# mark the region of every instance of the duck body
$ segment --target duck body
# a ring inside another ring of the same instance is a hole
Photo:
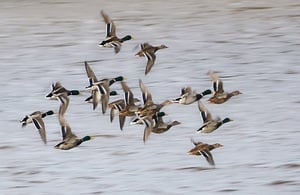
[[[142,94],[142,95],[144,106],[140,108],[139,109],[136,113],[138,115],[152,115],[156,113],[160,112],[161,109],[165,106],[173,103],[174,102],[170,100],[166,100],[161,103],[157,104],[153,102],[151,93],[148,89],[144,84],[140,78],[139,80],[139,84]]]
[[[181,124],[179,121],[173,121],[169,123],[166,123],[161,120],[161,123],[160,121],[156,123],[156,125],[152,128],[152,132],[158,134],[164,133],[164,132],[168,131],[171,127]]]
[[[225,119],[221,120],[220,118],[214,119],[213,119],[211,114],[207,109],[201,102],[199,99],[198,104],[198,108],[200,112],[203,121],[203,125],[196,131],[199,133],[210,133],[214,131],[219,128],[219,127],[225,123],[232,121],[231,119],[226,117]]]
[[[52,84],[52,88],[51,92],[48,92],[50,93],[46,95],[46,98],[49,99],[53,100],[57,100],[57,98],[59,95],[60,94],[64,94],[68,96],[73,95],[79,95],[82,93],[78,90],[69,90],[63,87],[60,82],[55,82],[57,83]]]
[[[119,112],[119,118],[120,128],[122,131],[126,118],[127,117],[136,116],[136,112],[138,111],[139,107],[135,103],[139,101],[138,99],[134,98],[134,96],[132,92],[128,86],[125,81],[121,81],[121,85],[124,92],[124,97],[123,101],[119,100],[117,101],[120,101],[114,104],[115,108],[115,110],[118,110]]]
[[[200,155],[204,156],[207,161],[210,165],[214,166],[215,164],[213,157],[210,151],[216,148],[218,148],[224,146],[218,143],[212,144],[212,145],[201,142],[196,142],[193,140],[191,140],[195,147],[188,151],[188,154],[193,155]]]
[[[163,45],[157,46],[153,46],[148,43],[142,43],[144,44],[140,44],[140,51],[138,51],[135,55],[140,57],[144,57],[143,56],[147,58],[147,62],[145,71],[145,75],[147,75],[150,71],[155,63],[156,57],[155,53],[159,50],[161,49],[168,48],[167,46]]]
[[[232,97],[240,94],[242,93],[238,91],[234,91],[230,93],[216,93],[206,101],[209,103],[216,104],[220,104],[224,103],[230,99]]]
[[[73,137],[68,137],[66,138],[61,142],[56,145],[55,146],[56,149],[67,150],[71,149],[78,146],[82,143],[86,141],[88,141],[92,139],[91,136],[86,136],[80,139],[77,138],[77,136],[71,136]]]
[[[217,119],[219,120],[212,120],[205,123],[196,131],[199,133],[210,133],[214,131],[219,128],[219,127],[225,123],[230,122],[228,121],[232,121],[231,119],[227,118],[226,118],[222,120]]]
[[[109,101],[109,98],[111,94],[110,89],[109,87],[114,83],[118,81],[122,81],[126,79],[122,76],[120,76],[110,79],[106,78],[99,81],[95,75],[94,71],[91,68],[87,62],[85,62],[85,68],[89,82],[89,86],[85,88],[87,88],[90,92],[91,90],[91,96],[84,101],[88,102],[92,102],[93,104],[93,110],[95,110],[100,102],[102,106],[102,111],[103,115],[106,112]],[[116,94],[118,93],[114,93],[112,94]]]
[[[175,103],[183,104],[184,105],[188,105],[193,103],[199,100],[206,95],[211,94],[212,92],[209,88],[201,93],[196,93],[196,91],[192,91],[191,87],[186,87],[181,89],[181,93],[180,97],[174,100]]]
[[[25,127],[27,124],[34,123],[35,126],[39,132],[41,138],[45,145],[47,142],[45,126],[44,122],[42,118],[47,117],[45,116],[53,115],[54,113],[54,111],[50,110],[48,111],[43,113],[39,111],[36,111],[30,114],[31,115],[26,115],[20,122],[22,123],[22,127]]]
[[[115,53],[119,53],[120,50],[123,42],[133,39],[131,35],[127,35],[122,38],[118,38],[116,34],[116,27],[114,23],[104,11],[102,9],[101,14],[102,16],[106,25],[106,37],[100,44],[99,42],[99,46],[101,46],[109,48],[114,48]]]
[[[223,82],[222,81],[218,76],[217,74],[212,71],[209,71],[208,73],[212,81],[213,89],[214,90],[211,97],[207,100],[208,103],[217,104],[221,104],[227,102],[231,97],[236,96],[243,93],[237,90],[229,93],[228,92],[224,92],[223,86]]]
[[[67,95],[63,94],[62,94],[58,97],[62,100],[59,109],[58,118],[60,126],[61,126],[62,139],[64,139],[61,142],[54,146],[56,149],[67,150],[71,149],[78,146],[84,142],[92,139],[92,137],[90,136],[85,136],[82,138],[78,138],[72,131],[70,125],[69,125],[64,117],[64,115],[68,107],[69,103],[69,99]]]

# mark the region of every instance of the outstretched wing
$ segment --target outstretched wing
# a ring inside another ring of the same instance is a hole
[[[140,78],[139,81],[139,85],[142,92],[142,94],[143,102],[145,106],[148,105],[152,105],[152,103],[153,105],[152,96],[149,90],[148,90]]]
[[[224,93],[223,87],[223,83],[222,83],[221,79],[219,79],[218,75],[212,71],[209,71],[208,73],[212,81],[213,87],[214,92],[219,93]]]
[[[125,94],[124,95],[125,105],[130,105],[134,104],[134,99],[133,94],[130,89],[127,85],[125,81],[121,81],[122,88]]]
[[[85,68],[87,75],[88,78],[90,83],[90,86],[94,85],[92,84],[98,81],[95,75],[95,74],[87,62],[85,60]]]
[[[40,136],[42,140],[46,145],[47,142],[46,137],[45,126],[43,121],[41,117],[35,117],[37,118],[33,118],[33,122],[37,129],[38,129]]]
[[[206,150],[204,151],[199,151],[206,159],[209,164],[213,166],[215,165],[215,164],[212,154],[211,155],[210,151]]]
[[[201,114],[202,120],[203,118],[203,123],[205,123],[212,120],[212,117],[210,113],[207,109],[202,103],[199,99],[198,104],[198,108]]]
[[[154,64],[156,59],[156,55],[153,53],[155,52],[151,52],[145,51],[144,54],[147,59],[147,62],[145,71],[145,75],[147,75],[150,71],[152,68]]]
[[[104,11],[102,9],[101,14],[102,16],[106,25],[106,37],[109,37],[116,36],[116,28],[114,23]]]

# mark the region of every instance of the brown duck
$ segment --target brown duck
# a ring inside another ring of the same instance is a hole
[[[219,78],[217,74],[212,71],[209,71],[208,73],[212,81],[213,85],[213,89],[214,91],[212,97],[211,97],[207,100],[209,104],[210,103],[217,104],[221,104],[225,102],[231,98],[233,96],[235,96],[243,93],[239,92],[241,91],[236,90],[232,92],[224,92],[223,86],[223,82]]]
[[[215,165],[215,163],[212,155],[210,151],[216,148],[218,148],[224,146],[218,143],[212,144],[212,145],[201,142],[195,142],[192,138],[191,140],[194,145],[194,149],[193,147],[189,152],[188,150],[188,154],[193,155],[203,155],[206,159],[209,164],[213,166]]]
[[[167,46],[163,45],[157,46],[153,46],[148,43],[142,43],[144,44],[140,44],[140,51],[138,51],[135,55],[140,57],[144,57],[143,56],[147,58],[147,62],[145,71],[145,75],[147,75],[150,71],[154,64],[156,59],[156,54],[155,56],[156,51],[160,50],[161,49],[168,48]]]

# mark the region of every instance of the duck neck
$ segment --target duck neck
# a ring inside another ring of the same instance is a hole
[[[212,94],[212,91],[209,89],[206,90],[201,93],[203,97],[204,96],[207,95]]]
[[[55,113],[51,110],[49,111],[48,111],[44,113],[43,112],[41,117],[43,118],[49,115],[53,115]]]
[[[132,39],[133,38],[129,35],[127,35],[121,39],[121,42],[127,41]]]
[[[72,90],[68,92],[68,95],[79,95],[80,93],[80,91],[78,90]]]

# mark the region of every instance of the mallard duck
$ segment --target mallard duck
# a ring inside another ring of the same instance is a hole
[[[127,35],[121,39],[117,37],[116,32],[116,28],[114,23],[104,11],[102,9],[101,14],[102,16],[106,25],[106,38],[98,45],[101,46],[110,48],[114,48],[115,53],[117,53],[120,51],[122,43],[125,41],[133,39],[131,35]]]
[[[214,166],[215,164],[213,157],[210,151],[216,148],[218,148],[224,146],[218,143],[212,144],[212,145],[201,142],[195,142],[195,141],[191,139],[191,140],[195,147],[188,151],[188,154],[193,155],[203,155],[206,159],[207,161],[210,165]]]
[[[102,113],[104,114],[106,111],[109,100],[110,93],[110,89],[109,87],[114,83],[118,81],[122,81],[126,79],[122,76],[120,76],[110,79],[108,79],[106,78],[99,81],[98,80],[93,71],[87,62],[85,62],[85,68],[87,75],[88,76],[90,85],[86,88],[91,91],[91,97],[89,97],[84,101],[90,102],[92,99],[93,107],[94,111],[100,101],[102,105]]]
[[[41,138],[42,140],[45,144],[47,143],[45,127],[42,117],[43,118],[47,116],[55,114],[53,113],[55,112],[51,110],[43,113],[39,111],[36,111],[30,114],[31,115],[26,115],[20,122],[22,123],[22,127],[24,127],[28,124],[33,122],[35,126],[38,130]]]
[[[161,117],[165,115],[165,113],[163,112],[157,112],[159,113],[155,113],[155,116],[153,113],[147,114],[149,115],[145,115],[141,116],[140,114],[139,118],[145,126],[144,130],[143,139],[144,144],[148,139],[152,131],[155,124],[154,120],[158,120],[158,117]]]
[[[124,95],[125,107],[120,113],[120,114],[128,116],[134,116],[136,111],[140,108],[136,105],[135,106],[134,96],[132,92],[124,80],[123,82],[122,80],[121,85],[124,92]]]
[[[161,134],[169,130],[173,126],[181,124],[181,123],[177,121],[173,121],[168,123],[165,123],[162,118],[162,117],[166,115],[165,112],[157,112],[157,113],[149,115],[139,117],[139,120],[135,120],[136,124],[145,124],[144,133],[143,139],[144,143],[148,140],[151,133]]]
[[[93,103],[93,96],[92,95],[90,96],[84,100],[85,102],[89,103]],[[117,91],[113,90],[114,91],[110,91],[110,96],[114,96],[119,95]]]
[[[110,114],[110,121],[112,122],[114,118],[115,112],[119,112],[118,113],[122,111],[125,107],[125,103],[124,99],[121,99],[114,101],[108,104],[108,107],[111,109]],[[120,115],[119,113],[119,121],[120,129],[122,130],[124,125],[125,119],[126,116]],[[134,99],[134,103],[136,103],[140,101],[139,99],[135,98]]]
[[[150,115],[135,115],[137,116],[133,118],[130,123],[132,125],[144,125],[144,121],[142,120],[147,119],[151,119],[151,118]],[[164,112],[157,112],[153,114],[151,113],[152,117],[152,121],[153,120],[155,121],[155,125],[157,123],[158,119],[158,117],[162,117],[168,115]]]
[[[135,100],[134,96],[132,92],[128,86],[125,81],[121,81],[121,85],[124,92],[124,98],[125,106],[121,109],[123,110],[119,110],[119,116],[122,116],[118,119],[120,119],[120,124],[123,124],[120,127],[122,126],[121,131],[125,122],[126,116],[135,116],[136,111],[139,109],[139,106],[135,105]]]
[[[187,87],[181,89],[181,93],[180,97],[174,100],[172,100],[176,103],[182,104],[185,105],[191,104],[199,100],[206,95],[211,94],[212,92],[209,88],[201,93],[196,93],[196,91],[193,91],[191,87]]]
[[[84,136],[84,137],[79,139],[75,134],[73,134],[70,127],[64,118],[60,117],[59,116],[59,120],[63,133],[63,141],[59,143],[56,145],[55,146],[56,149],[68,150],[80,145],[83,142],[91,140],[93,138],[90,136]]]
[[[85,64],[85,68],[87,75],[88,76],[90,85],[86,88],[89,89],[91,92],[92,99],[93,105],[93,110],[95,110],[99,102],[101,101],[102,105],[102,113],[104,114],[106,111],[109,100],[109,86],[107,82],[99,82],[93,71],[90,67],[86,61]]]
[[[219,128],[219,127],[225,123],[232,121],[232,119],[228,118],[226,118],[222,120],[220,118],[214,119],[212,119],[211,113],[208,111],[206,107],[202,104],[200,100],[198,102],[198,107],[201,114],[203,121],[203,125],[196,131],[199,133],[210,133],[214,131]]]
[[[177,120],[167,123],[165,123],[162,118],[163,117],[158,117],[157,121],[155,125],[152,129],[153,134],[154,133],[158,133],[157,134],[163,133],[169,130],[171,127],[181,124],[179,121],[175,121]]]
[[[68,150],[80,145],[81,143],[92,139],[92,137],[90,136],[84,136],[84,137],[79,139],[75,134],[73,134],[69,125],[65,119],[64,117],[64,113],[66,112],[69,102],[69,98],[64,94],[60,95],[59,97],[64,100],[62,102],[61,100],[61,105],[60,105],[58,117],[61,128],[63,141],[54,146],[57,149]]]
[[[87,75],[87,76],[89,80],[89,86],[85,87],[89,90],[92,90],[90,89],[94,87],[92,86],[105,82],[109,83],[108,84],[108,86],[110,86],[116,82],[120,82],[121,81],[126,80],[126,78],[122,76],[118,76],[114,78],[107,78],[100,80],[98,80],[94,72],[91,68],[89,64],[85,61],[84,64],[85,62],[85,68]],[[113,95],[118,95],[116,94],[110,94]]]
[[[56,82],[51,85],[52,89],[50,93],[46,95],[47,100],[48,99],[57,99],[57,97],[58,95],[63,93],[67,95],[67,96],[72,95],[80,95],[81,93],[81,91],[77,90],[68,90],[62,86],[60,82]]]
[[[151,113],[154,114],[160,111],[164,106],[169,105],[173,103],[174,102],[170,100],[166,100],[159,104],[155,104],[152,99],[152,96],[150,92],[144,84],[140,78],[139,80],[139,84],[142,94],[142,95],[144,106],[137,111],[136,114],[141,115],[151,115]]]
[[[208,103],[221,104],[225,102],[231,98],[233,96],[237,96],[235,95],[243,94],[241,92],[237,90],[229,93],[228,92],[224,92],[223,87],[223,82],[219,78],[216,73],[212,72],[214,71],[209,71],[208,73],[212,81],[213,85],[213,89],[214,91],[212,97],[211,96],[208,100],[207,99]]]
[[[168,48],[167,46],[163,45],[157,46],[153,46],[148,43],[142,43],[144,44],[140,44],[140,51],[138,51],[135,55],[140,57],[144,57],[143,56],[147,58],[147,63],[145,71],[145,75],[147,75],[149,73],[155,62],[156,58],[155,52],[161,49]]]

